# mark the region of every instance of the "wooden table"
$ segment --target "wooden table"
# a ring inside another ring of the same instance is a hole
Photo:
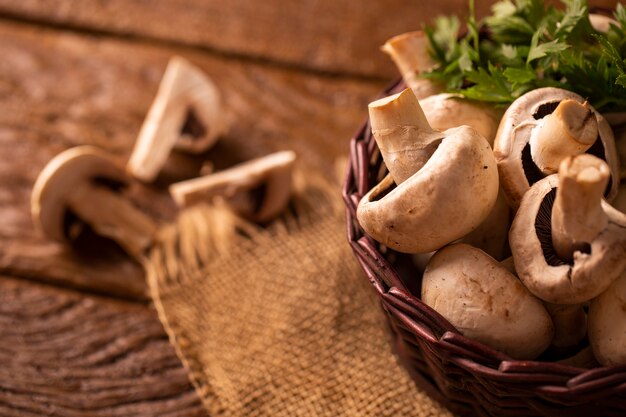
[[[176,212],[164,185],[177,178],[196,175],[202,160],[211,159],[218,168],[278,149],[295,149],[306,168],[334,172],[336,158],[347,155],[349,138],[366,114],[366,105],[395,75],[395,70],[377,48],[390,35],[417,28],[423,17],[436,15],[431,6],[408,0],[366,2],[351,0],[301,0],[294,2],[266,2],[202,0],[0,0],[0,319],[0,416],[206,416],[147,298],[142,269],[113,244],[88,236],[73,250],[41,238],[31,227],[29,197],[36,175],[53,155],[79,144],[94,144],[112,152],[123,161],[127,158],[170,55],[182,55],[201,67],[217,82],[225,97],[228,116],[237,121],[215,150],[199,158],[177,158],[155,186],[134,184],[128,192],[137,204],[162,222],[172,218]],[[457,12],[465,1],[439,0],[436,12]],[[487,9],[489,1],[478,1],[480,13]]]

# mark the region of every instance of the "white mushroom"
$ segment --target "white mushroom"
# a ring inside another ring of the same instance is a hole
[[[422,301],[434,309],[447,319],[465,336],[483,343],[516,359],[533,359],[540,355],[551,343],[553,332],[553,326],[550,318],[541,302],[531,294],[509,270],[480,250],[464,244],[454,244],[439,250],[431,259],[426,269],[422,284]]]
[[[589,13],[589,19],[592,26],[596,31],[603,33],[608,33],[611,24],[618,25],[618,22],[611,17],[600,14],[594,13]]]
[[[605,366],[614,365],[626,365],[626,271],[624,271],[618,279],[603,293],[591,302],[589,307],[588,330],[590,343],[594,353],[599,362]]]
[[[436,66],[436,62],[432,59],[429,53],[429,49],[430,45],[428,37],[423,31],[414,31],[395,36],[387,41],[381,49],[390,56],[398,68],[407,86],[412,89],[418,99],[424,98],[442,91],[442,87],[427,79],[418,77],[421,74],[430,71]]]
[[[64,242],[80,233],[82,224],[86,224],[98,234],[114,240],[130,254],[136,257],[140,256],[151,243],[156,229],[156,224],[109,185],[126,183],[125,171],[107,154],[96,148],[88,146],[82,146],[67,150],[53,158],[42,171],[36,181],[31,196],[31,208],[34,224],[47,237]]]
[[[556,173],[560,162],[566,157],[580,154],[586,152],[595,142],[598,136],[598,124],[590,107],[587,102],[581,103],[571,99],[566,99],[561,101],[553,112],[540,119],[537,126],[533,128],[529,140],[532,159],[541,171],[547,175]]]
[[[619,174],[619,165],[612,130],[604,118],[575,93],[557,88],[540,88],[527,93],[515,101],[507,110],[500,123],[494,144],[494,152],[497,161],[503,188],[512,207],[516,210],[524,194],[532,184],[549,174],[556,172],[558,165],[563,158],[586,152],[602,158],[608,163],[612,177],[605,194],[609,200],[616,196]]]
[[[473,128],[493,146],[494,140],[503,111],[487,104],[462,98],[452,94],[437,94],[418,101],[428,121],[433,130],[443,131],[457,126],[466,125]],[[491,213],[477,228],[462,239],[463,242],[479,248],[498,260],[505,256],[508,243],[508,231],[510,226],[511,214],[504,193],[500,191]]]
[[[445,134],[432,129],[419,103],[411,89],[407,89],[401,92],[375,101],[369,104],[369,110],[371,130],[388,170],[396,183],[400,184],[420,169],[429,159],[436,149]]]
[[[552,175],[536,183],[525,195],[513,223],[510,233],[510,243],[519,277],[531,292],[546,302],[565,306],[549,306],[556,328],[555,349],[568,349],[577,344],[584,336],[582,304],[606,290],[626,266],[626,217],[602,200],[602,195],[609,177],[609,170],[605,162],[591,155],[584,154],[565,159],[561,164],[558,175]]]
[[[172,57],[169,62],[162,80],[156,97],[143,124],[131,156],[127,165],[127,170],[132,176],[146,182],[153,181],[161,170],[173,149],[191,153],[201,153],[213,146],[220,136],[228,130],[229,123],[223,112],[220,92],[211,80],[199,69],[181,57]]]
[[[493,146],[494,141],[497,130],[504,111],[495,107],[482,102],[466,99],[453,94],[443,93],[429,96],[418,101],[431,127],[436,130],[443,131],[457,126],[466,125],[473,128]]]
[[[357,219],[366,232],[381,243],[400,252],[421,253],[432,251],[466,235],[480,225],[492,210],[498,194],[498,176],[492,151],[487,141],[472,128],[465,126],[438,132],[430,128],[411,89],[406,89],[402,93],[371,103],[370,108],[372,130],[391,174],[364,196],[357,209]]]
[[[177,183],[170,186],[170,193],[179,206],[188,206],[201,202],[209,202],[215,199],[224,200],[231,209],[241,216],[257,222],[266,222],[283,211],[288,202],[291,192],[292,172],[296,158],[295,152],[289,151],[282,151],[237,165],[229,169],[201,177]]]

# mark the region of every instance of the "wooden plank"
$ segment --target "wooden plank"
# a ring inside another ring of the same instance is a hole
[[[406,31],[419,29],[423,21],[430,21],[439,14],[462,14],[467,12],[467,0],[440,0],[436,2],[405,0],[393,0],[369,2],[350,0],[301,0],[293,2],[277,1],[252,2],[247,0],[110,0],[103,2],[76,0],[0,0],[0,13],[10,16],[94,31],[149,38],[208,48],[226,53],[258,57],[301,67],[325,71],[394,78],[397,72],[388,59],[379,52],[379,46],[389,37]],[[476,0],[476,9],[479,16],[486,14],[495,0]],[[617,0],[590,0],[591,5],[613,8]]]
[[[293,65],[325,71],[395,78],[396,72],[390,62],[379,50],[380,45],[391,36],[407,31],[419,29],[423,21],[430,21],[439,14],[466,13],[467,0],[440,0],[436,2],[405,0],[393,0],[369,2],[350,0],[314,0],[253,2],[246,0],[110,0],[103,2],[76,0],[0,0],[0,13],[10,16],[103,32],[165,40],[209,48],[230,54],[253,56]],[[482,15],[487,12],[494,0],[476,0],[477,12]]]
[[[143,416],[196,417],[207,416],[159,322],[154,311],[146,306],[94,296],[0,276],[0,400],[0,416],[30,416],[53,415],[72,417],[123,416]]]
[[[172,54],[181,54],[205,70],[223,91],[226,104],[225,116],[235,121],[230,132],[213,151],[199,158],[174,158],[168,173],[154,186],[133,184],[129,194],[145,210],[163,221],[175,215],[175,209],[165,190],[165,185],[174,178],[197,174],[200,160],[211,159],[218,168],[279,149],[294,149],[309,168],[333,173],[335,157],[347,154],[349,138],[366,114],[366,103],[383,87],[381,82],[356,81],[346,78],[321,76],[218,56],[187,48],[163,47],[145,43],[106,39],[0,21],[0,126],[0,245],[0,273],[49,281],[71,286],[135,298],[144,296],[145,285],[141,268],[130,260],[114,245],[93,239],[82,240],[77,251],[43,239],[32,228],[29,211],[29,198],[32,185],[42,167],[58,152],[78,144],[91,144],[106,148],[123,160],[127,158],[144,116],[154,95],[168,59]]]

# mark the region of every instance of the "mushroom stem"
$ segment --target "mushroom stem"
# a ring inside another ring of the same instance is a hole
[[[400,184],[416,172],[425,164],[435,151],[440,141],[443,137],[442,133],[432,129],[417,99],[411,89],[407,88],[400,93],[377,100],[369,104],[369,110],[371,129],[389,171],[396,184]]]
[[[551,216],[553,245],[558,256],[565,261],[572,261],[575,251],[583,251],[607,225],[608,218],[601,204],[603,195],[609,180],[610,172],[607,164],[599,158],[586,154],[573,157],[567,157],[559,166],[559,184]]]
[[[85,183],[77,188],[69,197],[67,203],[70,210],[85,223],[89,225],[96,233],[111,239],[118,243],[126,252],[135,258],[139,258],[151,243],[157,228],[156,224],[150,218],[133,206],[130,202],[119,195],[102,186]]]
[[[578,345],[585,336],[587,332],[587,318],[582,304],[574,304],[570,305],[560,304],[555,304],[544,302],[546,308],[553,321],[555,333],[551,346],[558,353],[567,352],[567,350]]]
[[[560,162],[566,157],[580,154],[588,150],[598,138],[598,124],[594,114],[587,102],[581,103],[571,99],[567,99],[560,102],[554,112],[544,117],[533,131],[530,140],[531,153],[533,161],[544,174],[549,175],[557,172]]]
[[[584,154],[572,157],[568,157],[561,162],[558,173],[559,179],[559,185],[551,214],[553,247],[560,258],[567,261],[572,261],[576,251],[584,251],[602,230],[607,226],[608,218],[601,205],[603,193],[606,188],[610,174],[608,166],[604,161],[591,155]],[[546,303],[547,308],[553,320],[555,328],[555,337],[551,346],[559,353],[577,345],[586,335],[586,316],[582,304],[575,304],[567,305]]]
[[[442,90],[436,84],[429,80],[419,77],[420,74],[431,70],[436,66],[436,62],[432,59],[429,53],[429,40],[426,34],[422,31],[415,31],[402,34],[389,39],[380,49],[389,55],[398,68],[407,86],[412,89],[418,99],[421,99],[440,92]]]

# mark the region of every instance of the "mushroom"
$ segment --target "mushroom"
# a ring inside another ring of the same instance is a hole
[[[423,73],[430,71],[438,64],[430,57],[429,49],[430,45],[428,37],[424,31],[415,31],[398,35],[390,39],[383,45],[381,49],[390,56],[398,68],[407,86],[412,89],[417,98],[420,99],[436,94],[442,91],[442,87],[430,80],[418,77]]]
[[[473,128],[486,139],[492,146],[503,111],[489,105],[472,100],[468,100],[452,94],[437,94],[418,101],[432,129],[441,131],[461,125],[467,125]],[[510,210],[505,198],[504,192],[500,191],[491,213],[476,229],[463,238],[463,242],[479,248],[498,260],[502,259],[506,253],[511,216]],[[424,261],[418,261],[419,265]]]
[[[162,80],[156,97],[142,126],[132,154],[127,165],[128,173],[145,182],[153,181],[161,170],[173,149],[196,154],[204,152],[213,146],[221,135],[228,131],[229,123],[223,113],[220,92],[211,80],[199,69],[181,57],[172,57],[169,62]]]
[[[626,271],[624,271],[618,279],[612,283],[608,289],[590,303],[589,310],[588,325],[589,341],[595,356],[600,363],[605,366],[616,365],[626,365]]]
[[[590,346],[586,346],[586,347],[577,352],[573,355],[563,359],[556,361],[559,363],[571,366],[582,368],[590,369],[595,368],[599,366],[597,359],[596,359]]]
[[[401,183],[418,171],[430,158],[445,135],[444,133],[432,129],[416,97],[411,89],[407,88],[401,92],[375,101],[368,105],[371,129],[386,166],[397,185]]]
[[[516,359],[533,359],[540,355],[550,344],[553,334],[553,324],[541,301],[532,295],[509,270],[482,251],[467,244],[454,244],[439,250],[431,259],[424,274],[422,285],[422,301],[442,315],[465,336],[483,343]]]
[[[462,238],[461,242],[474,246],[482,250],[498,261],[502,260],[509,253],[508,246],[508,234],[512,218],[512,214],[509,206],[506,201],[504,193],[500,187],[496,201],[490,213],[477,228]]]
[[[588,153],[562,160],[558,175],[551,175],[533,185],[523,198],[510,231],[510,244],[518,274],[522,282],[532,293],[548,303],[566,306],[549,306],[556,328],[554,347],[558,350],[565,350],[577,344],[584,336],[582,304],[604,292],[626,267],[626,217],[601,199],[609,178],[608,164]]]
[[[442,131],[451,128],[463,125],[467,125],[473,128],[479,133],[493,146],[495,136],[504,111],[484,103],[466,99],[454,94],[443,93],[429,96],[418,101],[430,125],[433,129]]]
[[[170,192],[176,203],[183,207],[216,199],[224,199],[228,206],[239,215],[257,222],[266,222],[284,210],[290,196],[292,173],[296,157],[295,153],[291,151],[282,151],[267,156],[243,163],[229,169],[205,176],[170,185]]]
[[[612,131],[606,120],[578,95],[566,90],[550,87],[533,90],[516,100],[507,110],[499,126],[494,145],[494,151],[500,173],[503,188],[512,207],[516,209],[519,205],[523,195],[531,185],[545,176],[556,172],[560,162],[563,158],[586,152],[600,157],[608,163],[612,178],[604,193],[609,200],[616,196],[619,174],[619,165]]]
[[[611,24],[618,25],[618,22],[611,17],[600,14],[594,13],[589,13],[589,19],[592,26],[596,31],[603,33],[608,33]]]
[[[52,159],[41,172],[34,185],[31,197],[31,211],[35,226],[47,237],[63,242],[70,240],[82,231],[82,226],[86,224],[99,234],[115,241],[130,254],[136,257],[142,254],[152,241],[157,225],[147,216],[134,207],[130,202],[119,194],[113,185],[125,184],[127,178],[123,169],[105,152],[90,146],[80,146],[64,151]]]
[[[414,95],[409,88],[400,93],[369,104],[372,129],[390,174],[368,192],[361,200],[357,209],[357,217],[360,224],[369,235],[390,248],[407,253],[423,253],[435,250],[466,235],[477,227],[491,212],[498,194],[498,175],[493,154],[487,141],[469,126],[463,126],[438,133],[430,127]]]

